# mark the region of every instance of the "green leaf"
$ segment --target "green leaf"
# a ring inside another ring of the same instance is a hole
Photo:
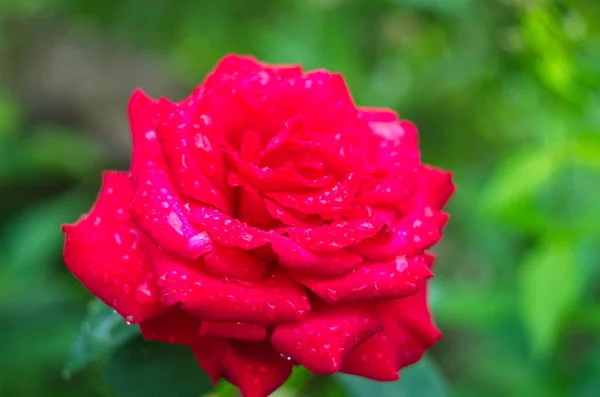
[[[190,349],[183,346],[144,341],[140,338],[136,338],[118,350],[110,360],[106,369],[105,378],[117,397],[162,397],[166,396],[189,397],[197,397],[207,393],[212,389],[209,377],[198,365]]]
[[[528,200],[532,199],[545,186],[555,177],[561,163],[562,158],[558,152],[546,147],[534,152],[528,150],[506,159],[500,166],[484,190],[482,195],[483,205],[485,209],[501,215],[514,210],[515,205],[521,206]]]
[[[138,334],[138,327],[127,325],[123,318],[112,309],[99,300],[93,300],[88,306],[86,318],[81,325],[79,333],[74,338],[69,356],[63,370],[63,375],[67,377],[111,352],[131,339]]]
[[[69,219],[75,219],[84,209],[89,208],[88,197],[79,191],[70,191],[60,196],[48,198],[43,201],[30,205],[10,218],[0,229],[0,264],[0,311],[8,310],[12,307],[18,307],[20,311],[35,307],[44,306],[62,299],[69,298],[65,290],[58,288],[57,283],[62,282],[54,266],[56,260],[60,258],[64,238],[59,225]],[[32,288],[36,290],[36,294],[31,293]]]
[[[48,170],[65,172],[76,177],[83,178],[88,175],[90,171],[95,171],[106,163],[107,153],[103,148],[91,139],[81,134],[77,134],[61,126],[48,125],[35,128],[35,133],[23,143],[23,155],[27,160],[27,166],[38,172]]]
[[[439,369],[432,359],[425,357],[416,364],[405,369],[401,373],[401,379],[396,382],[377,382],[355,376],[343,374],[336,374],[334,375],[339,384],[346,390],[348,396],[353,397],[375,396],[382,397],[445,397],[450,395],[448,387]]]
[[[596,134],[585,134],[575,139],[573,139],[566,144],[567,158],[570,162],[596,171],[600,171],[600,140]]]
[[[550,241],[532,252],[526,257],[519,270],[521,309],[526,329],[529,335],[534,356],[547,356],[553,351],[562,323],[577,305],[583,290],[583,280],[582,273],[578,268],[574,249],[567,239],[558,239]]]
[[[394,0],[393,2],[399,6],[408,7],[416,10],[436,12],[442,14],[460,15],[461,12],[464,12],[471,6],[472,0]]]

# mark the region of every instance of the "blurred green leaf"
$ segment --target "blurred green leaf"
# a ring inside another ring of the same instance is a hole
[[[60,252],[63,235],[60,229],[60,225],[67,220],[76,218],[85,205],[83,202],[85,197],[79,191],[72,191],[60,196],[47,199],[37,204],[30,205],[27,209],[11,218],[0,230],[0,239],[3,249],[0,255],[10,267],[19,270],[38,266],[44,259]]]
[[[577,265],[575,253],[569,241],[557,238],[546,242],[538,248],[530,252],[521,264],[519,271],[521,310],[526,329],[529,335],[533,354],[537,356],[545,356],[552,353],[563,322],[577,304],[581,296],[583,283],[582,274]]]
[[[544,147],[535,151],[527,150],[507,158],[498,166],[497,170],[484,188],[481,197],[483,208],[499,216],[504,216],[515,210],[516,206],[526,205],[553,179],[561,166],[563,158],[560,153],[549,147]]]
[[[593,170],[600,172],[600,136],[597,134],[586,134],[571,140],[568,144],[566,149],[567,153],[567,158],[571,163],[580,165]]]
[[[64,172],[77,177],[85,177],[90,170],[99,169],[107,157],[105,152],[98,143],[81,134],[75,134],[61,126],[46,126],[36,129],[35,134],[23,143],[23,155],[28,160],[27,164],[31,169],[44,171],[49,170]]]
[[[432,359],[425,357],[417,363],[401,371],[401,379],[396,382],[377,382],[356,376],[343,374],[334,374],[335,378],[346,391],[350,397],[377,396],[384,397],[411,397],[415,396],[424,397],[445,397],[450,395],[448,387],[439,369]]]
[[[473,0],[393,0],[394,4],[412,8],[416,10],[432,11],[447,14],[457,14],[466,10],[472,1]]]
[[[63,370],[63,376],[68,377],[121,346],[139,333],[138,327],[127,325],[122,317],[109,307],[99,300],[93,300],[88,306],[86,317],[82,324],[78,334],[74,338],[69,356]]]
[[[30,307],[38,305],[47,305],[53,302],[68,299],[67,291],[59,288],[62,284],[58,282],[52,265],[60,256],[64,237],[60,229],[60,225],[67,220],[76,218],[86,206],[85,195],[78,191],[72,191],[58,197],[50,198],[36,204],[32,204],[19,213],[10,218],[0,230],[0,283],[0,309],[7,310],[12,306],[17,307],[21,310],[26,310]],[[30,288],[36,288],[39,294],[31,294]]]
[[[167,396],[188,397],[196,397],[208,393],[212,388],[211,382],[208,376],[198,365],[190,349],[184,346],[145,341],[140,338],[136,338],[120,349],[111,357],[105,375],[107,381],[117,397],[162,397]]]
[[[3,92],[0,92],[0,143],[3,143],[3,140],[14,137],[15,134],[19,126],[19,111],[17,105],[11,96]]]

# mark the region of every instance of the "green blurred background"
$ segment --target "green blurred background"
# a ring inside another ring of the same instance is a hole
[[[62,265],[60,223],[71,222],[90,207],[99,188],[101,169],[126,169],[130,146],[125,107],[130,93],[138,85],[152,95],[181,99],[199,82],[220,57],[229,52],[252,54],[263,60],[343,72],[359,105],[391,107],[420,127],[424,161],[454,171],[458,190],[448,209],[452,217],[443,242],[436,248],[439,258],[430,301],[445,338],[431,351],[453,395],[461,397],[530,396],[600,397],[600,1],[470,0],[295,0],[212,1],[0,0],[0,397],[111,395],[93,367],[66,380],[60,374],[73,337],[78,331],[90,296]]]

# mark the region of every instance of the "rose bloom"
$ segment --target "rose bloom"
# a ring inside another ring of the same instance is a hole
[[[449,173],[421,164],[416,127],[390,110],[356,107],[341,75],[321,70],[304,73],[300,67],[266,65],[249,57],[226,56],[190,96],[177,104],[164,98],[154,100],[137,90],[128,103],[133,145],[131,170],[106,172],[97,202],[76,224],[62,227],[66,235],[64,258],[69,270],[94,294],[130,322],[138,324],[145,339],[187,345],[215,384],[222,377],[239,387],[245,397],[263,397],[274,391],[288,378],[294,365],[302,365],[315,374],[342,372],[381,381],[397,381],[399,369],[415,362],[442,336],[431,322],[425,294],[433,258],[426,250],[439,241],[448,216],[440,211],[455,189]]]

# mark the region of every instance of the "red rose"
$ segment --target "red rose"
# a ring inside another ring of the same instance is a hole
[[[454,190],[450,174],[421,164],[416,129],[409,121],[399,121],[392,111],[356,107],[341,76],[324,71],[303,72],[300,67],[268,66],[246,57],[227,56],[189,98],[175,104],[166,99],[152,100],[139,90],[132,95],[129,108],[134,150],[130,172],[106,172],[102,189],[93,210],[74,225],[64,227],[66,238],[64,253],[66,265],[87,288],[132,323],[138,323],[144,338],[187,345],[193,350],[201,367],[216,381],[222,376],[240,388],[245,397],[266,396],[287,380],[293,365],[302,365],[318,375],[340,371],[383,381],[398,380],[398,369],[415,362],[441,336],[431,322],[426,301],[426,281],[431,275],[432,257],[424,251],[439,241],[447,216],[440,211]]]

